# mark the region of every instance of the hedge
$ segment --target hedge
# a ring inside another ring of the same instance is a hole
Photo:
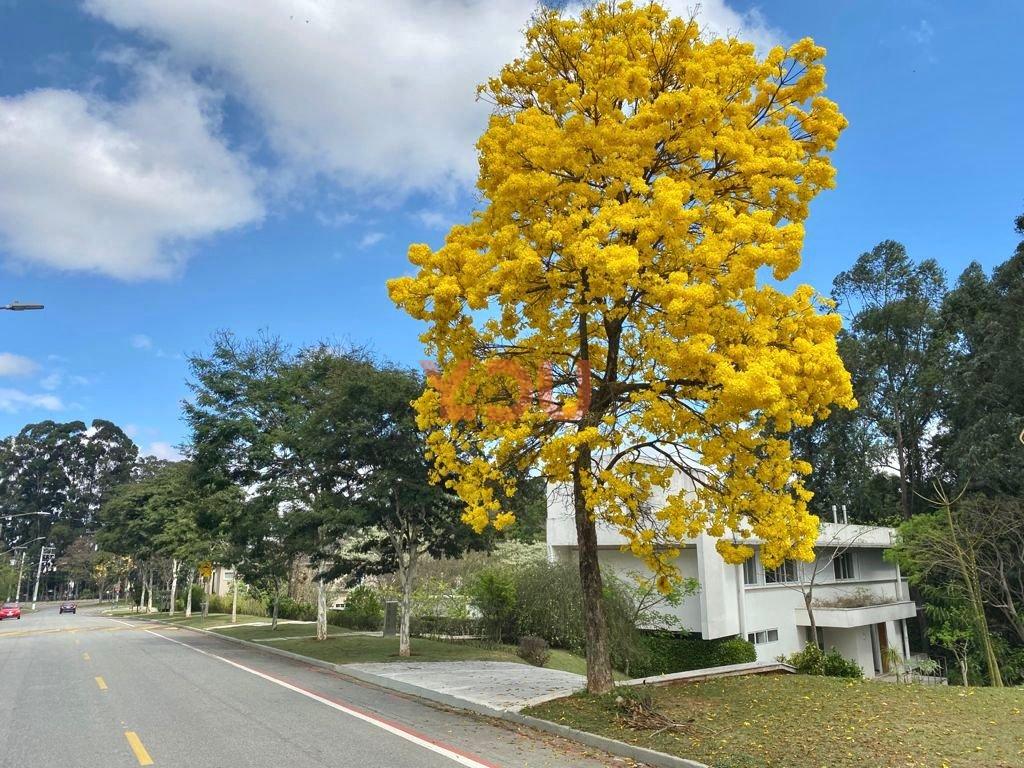
[[[485,633],[484,620],[475,618],[435,616],[417,616],[413,615],[410,624],[410,633],[415,636],[470,637],[482,637]]]
[[[636,677],[645,677],[756,661],[755,646],[746,640],[737,637],[708,640],[697,637],[682,637],[664,632],[642,634],[641,641],[647,651],[647,658],[637,661],[629,672]]]
[[[378,631],[382,629],[383,623],[383,617],[349,609],[328,609],[327,620],[329,624],[359,631]]]

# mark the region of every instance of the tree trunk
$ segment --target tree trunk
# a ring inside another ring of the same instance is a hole
[[[962,685],[965,687],[970,687],[970,682],[968,676],[967,655],[966,651],[962,654],[956,654],[956,656],[960,669],[962,677]]]
[[[170,588],[170,597],[169,616],[173,616],[175,612],[175,605],[177,589],[179,563],[178,563],[177,559],[172,559],[171,583]]]
[[[191,598],[195,572],[194,568],[190,567],[189,569],[187,581],[187,589],[185,597],[185,603],[184,614],[187,619],[192,616],[192,603]]]
[[[237,611],[238,589],[238,585],[237,566],[233,566],[233,578],[232,578],[233,594],[231,618],[231,623],[233,624],[237,622]]]
[[[1001,609],[1007,621],[1018,637],[1020,642],[1024,644],[1024,621],[1017,610],[1015,598],[1000,557],[999,573],[996,579],[998,583],[1002,599]]]
[[[317,582],[317,607],[316,640],[326,640],[328,635],[327,626],[327,613],[326,590],[322,577]]]
[[[989,675],[990,686],[1003,688],[1001,674],[989,631],[985,614],[985,606],[978,580],[977,564],[972,550],[963,548],[953,518],[951,504],[947,501],[944,505],[954,554],[963,580],[981,646],[982,653]]]
[[[911,497],[911,492],[908,475],[907,459],[905,453],[905,449],[903,437],[902,426],[899,421],[900,410],[896,409],[896,450],[899,469],[899,481],[901,505],[901,509],[904,519],[908,519],[912,516]]]
[[[208,577],[204,576],[202,580],[203,590],[203,598],[201,606],[201,615],[204,620],[208,617],[210,592],[211,590],[210,581]]]
[[[274,591],[272,613],[272,622],[271,626],[272,630],[276,630],[278,623],[278,612],[279,602],[280,584],[276,579],[274,585]]]
[[[812,605],[813,601],[812,597],[812,593],[805,593],[804,600],[807,613],[809,618],[812,643],[817,647],[821,648],[818,642],[818,638],[816,621]]]
[[[400,630],[399,636],[400,638],[399,657],[411,657],[411,605],[417,561],[417,554],[414,548],[409,557],[407,565],[401,569],[402,587]]]
[[[583,596],[586,643],[587,673],[587,690],[593,694],[604,694],[614,687],[610,655],[607,624],[603,604],[603,587],[598,556],[596,522],[588,511],[584,494],[584,474],[590,469],[591,453],[588,446],[580,446],[573,468],[573,497],[579,556],[579,567]]]
[[[153,599],[153,587],[154,573],[152,567],[149,572],[147,604],[147,613],[151,613],[154,612]]]
[[[137,607],[137,612],[141,612],[145,604],[146,592],[146,577],[145,570],[140,569],[139,578],[140,588],[139,599]]]

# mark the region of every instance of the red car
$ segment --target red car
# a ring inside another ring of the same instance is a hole
[[[59,609],[59,613],[63,614],[67,612],[74,614],[76,614],[77,607],[75,602],[66,602],[62,603]]]
[[[21,616],[21,610],[18,603],[8,602],[0,606],[0,620],[7,618],[15,618],[20,620]]]

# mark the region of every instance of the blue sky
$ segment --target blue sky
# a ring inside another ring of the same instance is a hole
[[[45,313],[0,313],[0,436],[38,419],[111,419],[128,428],[145,451],[167,456],[185,436],[178,403],[187,393],[184,355],[203,351],[217,328],[248,335],[264,328],[298,345],[324,339],[368,344],[383,356],[413,364],[421,358],[416,325],[392,308],[383,281],[406,270],[405,246],[421,240],[437,245],[448,225],[465,218],[474,205],[472,144],[486,116],[472,88],[517,52],[519,32],[533,4],[525,0],[408,0],[356,4],[314,0],[238,0],[209,4],[202,0],[0,0],[0,300],[44,301]],[[700,16],[711,29],[742,34],[764,46],[809,35],[828,48],[829,91],[851,123],[834,156],[839,185],[813,204],[800,280],[827,291],[834,275],[883,238],[901,240],[914,258],[934,257],[954,278],[971,259],[990,267],[1009,257],[1016,241],[1012,219],[1024,211],[1018,47],[1024,7],[1014,3],[854,2],[704,0]]]

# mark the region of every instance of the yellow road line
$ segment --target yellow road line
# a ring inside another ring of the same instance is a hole
[[[82,657],[84,661],[89,661],[92,659],[91,658],[88,652],[82,652]]]
[[[105,682],[104,677],[98,676],[94,678],[100,690],[106,690],[109,688]]]
[[[145,631],[151,629],[160,627],[162,625],[152,624],[141,624],[135,625],[116,627],[95,627],[31,630],[4,632],[0,632],[0,640],[30,636],[60,634],[64,633],[107,632]]]
[[[131,749],[140,765],[143,766],[153,765],[153,761],[136,733],[132,731],[126,731],[125,735]]]

